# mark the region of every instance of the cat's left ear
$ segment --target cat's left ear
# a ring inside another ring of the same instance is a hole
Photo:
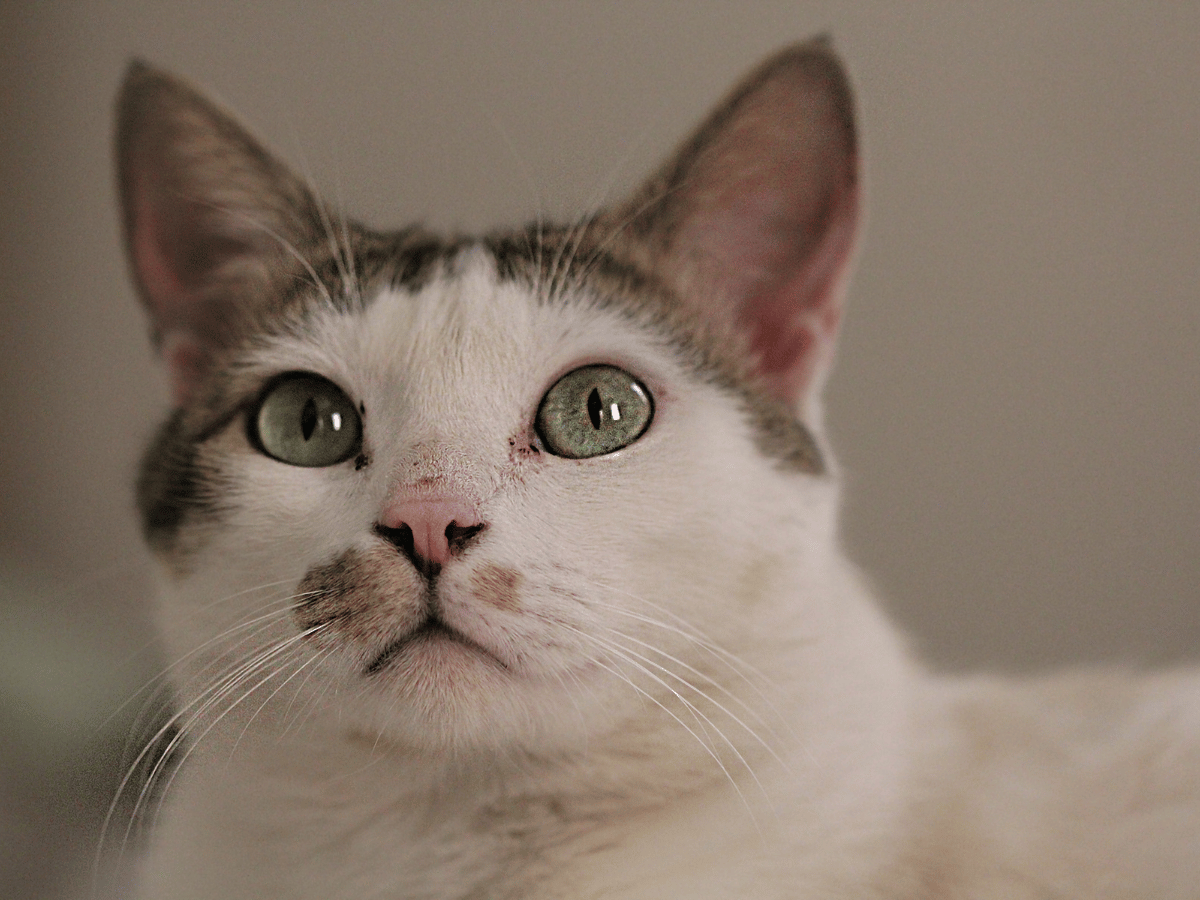
[[[303,276],[301,258],[322,233],[323,211],[309,189],[228,113],[177,77],[135,61],[129,68],[119,96],[116,150],[125,237],[134,277],[152,321],[154,336],[169,373],[175,404],[184,406],[198,394],[217,353],[237,340],[268,307],[282,280]]]
[[[767,61],[730,94],[659,173],[618,214],[651,259],[651,264],[687,302],[732,323],[748,342],[758,382],[806,419],[816,416],[816,399],[832,358],[859,215],[858,157],[851,89],[846,75],[827,41],[820,39],[787,49]]]

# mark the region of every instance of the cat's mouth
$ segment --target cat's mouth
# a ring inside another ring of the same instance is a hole
[[[375,675],[391,666],[404,654],[423,645],[430,645],[450,643],[460,646],[463,650],[474,653],[507,670],[507,665],[494,654],[465,635],[448,625],[435,615],[431,615],[415,629],[389,643],[364,669],[364,675],[369,676]]]

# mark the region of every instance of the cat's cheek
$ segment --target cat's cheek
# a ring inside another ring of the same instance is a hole
[[[284,558],[306,566],[321,562],[359,542],[374,521],[376,504],[370,478],[372,469],[358,470],[353,460],[325,468],[307,468],[288,465],[246,450],[229,465],[228,493],[233,510],[230,525],[240,532],[241,538],[254,544],[270,543]]]

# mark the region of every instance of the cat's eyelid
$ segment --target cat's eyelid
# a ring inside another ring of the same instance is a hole
[[[238,418],[247,413],[248,408],[253,406],[254,400],[242,399],[212,416],[206,417],[208,421],[195,435],[191,440],[195,445],[202,445],[215,438],[226,431]]]
[[[536,395],[535,402],[539,403],[546,393],[565,376],[577,370],[595,366],[602,366],[620,369],[635,377],[654,397],[656,405],[664,399],[670,400],[670,380],[664,372],[661,363],[657,365],[629,355],[617,353],[596,353],[573,357],[569,363],[560,365],[554,368],[549,376],[541,379],[538,386],[530,392]]]

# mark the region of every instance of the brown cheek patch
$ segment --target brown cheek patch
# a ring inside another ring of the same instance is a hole
[[[471,575],[471,584],[475,597],[480,601],[501,610],[512,611],[519,609],[519,589],[524,577],[519,572],[496,564],[486,564]]]
[[[409,572],[392,551],[383,550],[378,552],[350,549],[329,563],[310,569],[298,585],[294,615],[299,625],[305,629],[321,627],[321,636],[333,635],[345,640],[372,647],[418,626],[424,615],[424,588],[415,574]]]

